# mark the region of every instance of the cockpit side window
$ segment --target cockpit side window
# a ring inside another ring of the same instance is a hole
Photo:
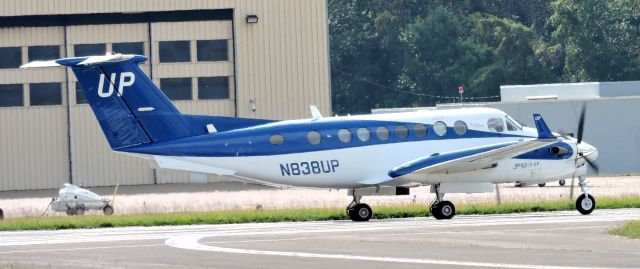
[[[490,118],[487,123],[488,128],[492,131],[499,132],[503,132],[504,130],[504,121],[500,118]]]

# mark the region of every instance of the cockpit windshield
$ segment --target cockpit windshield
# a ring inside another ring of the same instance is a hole
[[[513,131],[522,130],[523,126],[523,125],[516,120],[509,116],[510,115],[505,115],[506,117],[507,128],[509,131]]]

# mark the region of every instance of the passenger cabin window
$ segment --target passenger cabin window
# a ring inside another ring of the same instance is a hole
[[[444,122],[440,121],[437,121],[433,126],[434,132],[439,136],[444,136],[447,132],[447,126]]]
[[[487,123],[489,130],[497,132],[503,132],[504,130],[504,123],[502,119],[500,118],[490,118]]]
[[[371,132],[366,128],[359,128],[357,131],[357,136],[359,140],[364,142],[369,141],[371,136]]]
[[[284,137],[285,136],[277,134],[279,135],[273,135],[269,138],[269,142],[273,145],[282,145],[284,142]]]
[[[313,145],[318,145],[321,141],[321,134],[317,131],[309,131],[307,135],[308,142]]]
[[[414,128],[414,133],[416,137],[421,138],[426,136],[427,132],[427,126],[423,124],[417,123]]]
[[[389,139],[389,130],[388,128],[384,126],[381,126],[376,128],[376,135],[380,140],[385,141]]]
[[[468,129],[466,123],[463,121],[462,121],[459,120],[454,123],[454,132],[459,135],[461,136],[465,134],[467,134],[466,133]]]
[[[396,135],[400,138],[407,138],[408,136],[408,131],[409,131],[407,127],[403,125],[398,125],[395,129]]]
[[[352,137],[352,132],[348,129],[340,129],[338,133],[339,140],[345,143],[347,143],[351,141]]]

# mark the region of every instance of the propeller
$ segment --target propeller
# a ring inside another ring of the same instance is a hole
[[[577,135],[576,138],[577,142],[576,145],[578,149],[582,142],[584,131],[584,126],[586,110],[586,105],[583,104],[578,123]],[[577,167],[578,159],[582,158],[595,172],[597,175],[599,172],[599,166],[594,162],[588,158],[584,156],[583,152],[579,152],[576,154],[575,163]],[[571,193],[570,195],[573,199],[573,190],[575,178],[575,170],[571,182]],[[570,137],[564,134],[559,135],[566,139],[570,139]]]

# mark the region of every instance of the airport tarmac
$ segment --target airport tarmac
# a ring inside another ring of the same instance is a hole
[[[640,241],[607,235],[607,230],[627,220],[640,219],[640,209],[618,209],[614,210],[596,210],[592,215],[583,216],[574,211],[493,215],[456,216],[453,220],[439,220],[424,218],[374,220],[364,223],[345,221],[176,226],[111,228],[79,230],[0,232],[0,267],[19,268],[369,268],[611,268],[640,268]]]

